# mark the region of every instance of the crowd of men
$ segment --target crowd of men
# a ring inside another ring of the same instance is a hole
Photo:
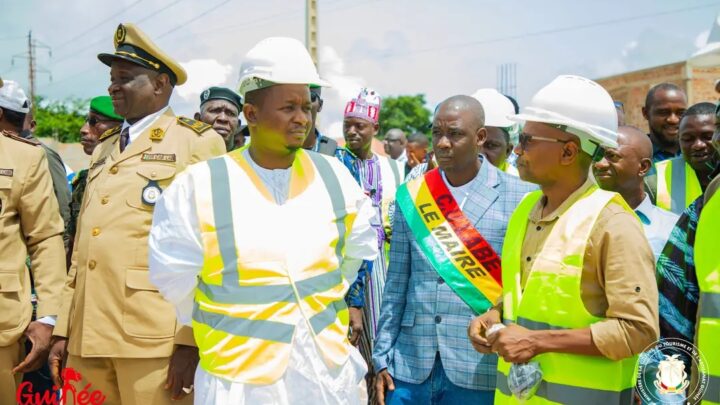
[[[69,189],[59,156],[34,138],[30,101],[14,80],[0,83],[0,405],[26,401],[34,393],[57,395],[67,404],[88,403],[77,394],[82,388],[105,404],[370,404],[550,403],[587,404],[720,402],[720,255],[716,241],[720,218],[719,112],[713,101],[689,105],[682,89],[667,82],[651,87],[642,111],[651,133],[624,124],[624,109],[600,85],[583,77],[562,75],[541,88],[524,108],[492,88],[450,96],[435,108],[430,135],[388,129],[383,139],[385,156],[370,148],[380,131],[381,95],[366,87],[344,107],[344,144],[322,134],[315,124],[323,108],[322,89],[326,86],[301,42],[290,38],[270,37],[256,44],[243,58],[238,91],[214,86],[202,92],[194,119],[174,115],[168,105],[174,88],[188,80],[185,70],[133,24],[120,24],[114,35],[115,52],[97,55],[110,70],[109,94],[92,98],[80,133],[89,168],[76,174]],[[696,346],[705,363],[679,353],[672,357],[652,346],[662,337]]]

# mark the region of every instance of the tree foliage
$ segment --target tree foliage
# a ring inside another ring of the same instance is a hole
[[[418,132],[424,133],[429,135],[430,131],[429,127],[431,123],[431,112],[425,106],[425,97],[422,93],[415,95],[400,95],[396,97],[388,97],[383,99],[380,111],[380,122],[381,126],[379,136],[380,138],[384,138],[385,133],[390,129],[395,128],[399,128],[407,134]]]
[[[84,123],[89,104],[89,100],[75,99],[70,99],[62,101],[47,101],[37,96],[35,102],[35,106],[34,118],[37,124],[34,133],[35,137],[47,137],[56,139],[61,142],[68,143],[79,142],[80,138],[80,129]]]

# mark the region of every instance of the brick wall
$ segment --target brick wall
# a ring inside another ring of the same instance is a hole
[[[648,131],[647,123],[643,117],[641,109],[645,102],[645,98],[648,91],[652,86],[664,82],[669,82],[677,85],[687,92],[688,87],[685,73],[686,65],[685,61],[626,73],[596,80],[597,82],[605,88],[615,100],[623,102],[625,107],[625,119],[627,124],[636,126],[645,131]]]
[[[647,92],[652,86],[664,82],[669,82],[677,85],[688,94],[690,105],[703,101],[718,102],[718,96],[714,88],[715,81],[720,78],[720,66],[702,68],[689,66],[686,61],[626,73],[596,80],[612,95],[613,99],[623,102],[625,106],[625,118],[627,124],[636,126],[648,132],[647,122],[642,116],[641,108],[644,104]]]

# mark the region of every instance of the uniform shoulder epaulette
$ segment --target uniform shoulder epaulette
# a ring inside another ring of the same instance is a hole
[[[6,131],[1,131],[2,135],[11,139],[28,144],[34,146],[40,146],[41,144],[38,140],[34,139],[29,139],[23,138],[13,133]]]
[[[212,128],[212,126],[200,121],[181,116],[176,118],[178,123],[191,129],[198,134],[201,134],[206,131]]]
[[[110,129],[104,132],[98,139],[98,141],[102,141],[108,138],[121,132],[122,128],[121,124],[118,126]]]

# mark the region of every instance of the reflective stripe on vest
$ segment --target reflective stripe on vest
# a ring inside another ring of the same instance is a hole
[[[716,193],[709,200],[702,209],[697,227],[694,251],[695,256],[696,274],[700,292],[697,323],[696,344],[707,362],[709,378],[707,389],[703,397],[702,404],[720,404],[720,249],[718,249],[718,230],[720,230],[720,193]]]
[[[343,217],[347,214],[341,186],[333,170],[328,161],[319,154],[309,153],[308,155],[318,171],[325,186],[328,191],[332,206],[337,218]],[[344,253],[345,241],[345,237],[340,237],[335,248],[338,263],[342,262],[342,257]],[[343,221],[336,221],[338,235],[344,236],[347,231],[347,224]]]
[[[707,389],[704,394],[703,399],[701,402],[702,405],[713,404],[720,404],[720,377],[716,376],[709,376]]]
[[[661,208],[680,214],[696,199],[702,195],[702,189],[695,173],[691,166],[690,166],[682,156],[656,163],[657,177],[657,198],[656,205]]]
[[[568,329],[585,328],[603,319],[590,314],[585,308],[579,288],[585,251],[592,230],[599,214],[606,205],[612,201],[618,203],[631,213],[632,211],[617,194],[601,190],[594,185],[558,219],[541,250],[537,255],[523,291],[521,285],[521,251],[531,212],[542,196],[540,191],[527,194],[510,219],[502,256],[503,278],[503,318],[505,323],[517,323],[531,330]],[[635,381],[636,356],[616,362],[601,356],[588,356],[557,353],[546,353],[534,357],[543,371],[543,381],[537,394],[525,403],[594,403],[611,404],[629,401]],[[507,376],[511,365],[499,358],[495,404],[520,403],[507,388]]]
[[[343,298],[350,283],[343,278],[339,267],[344,253],[347,234],[357,214],[354,204],[345,202],[346,192],[328,159],[318,154],[299,151],[292,166],[288,199],[283,205],[277,205],[239,149],[223,157],[210,160],[192,168],[198,216],[206,257],[196,291],[193,315],[193,329],[200,352],[200,366],[210,374],[234,381],[256,384],[270,384],[282,376],[288,364],[295,325],[305,319],[327,364],[335,366],[345,363],[349,354],[349,344],[347,340],[348,312]],[[277,234],[273,221],[297,225],[283,228],[283,234]],[[313,209],[318,211],[311,216],[302,216]],[[309,230],[313,238],[303,239]],[[353,188],[355,182],[346,182]]]
[[[700,309],[700,316],[704,318],[720,318],[720,293],[707,292],[701,294],[699,307]]]
[[[629,388],[619,392],[585,388],[576,386],[552,383],[543,380],[541,385],[536,392],[535,397],[542,398],[550,402],[564,404],[630,404],[633,397],[633,389]],[[512,394],[508,386],[507,377],[503,374],[499,374],[497,381],[497,390],[510,400]],[[537,403],[536,398],[531,398],[527,403]],[[503,403],[501,398],[494,403]]]
[[[399,187],[403,180],[400,174],[400,167],[398,166],[398,162],[388,157],[378,155],[381,171],[381,178],[386,180],[383,184],[383,192],[387,188],[390,193],[387,197],[394,199],[395,190]],[[387,181],[388,179],[392,179],[392,186]],[[387,175],[392,173],[392,177]]]

